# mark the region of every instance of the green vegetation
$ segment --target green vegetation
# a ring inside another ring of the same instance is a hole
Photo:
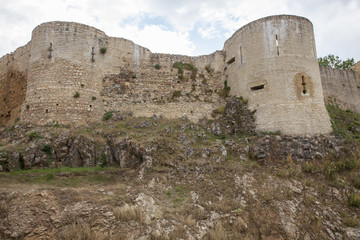
[[[348,202],[349,206],[356,207],[360,207],[360,194],[358,193],[354,193],[350,195],[348,199]]]
[[[173,67],[178,69],[178,78],[182,80],[187,80],[187,77],[184,76],[184,70],[192,71],[191,72],[191,79],[194,80],[196,79],[196,77],[198,69],[195,67],[190,63],[175,62],[173,65]]]
[[[131,75],[133,76],[130,78],[135,79],[138,77],[136,75]]]
[[[219,94],[218,92],[219,96],[225,98],[229,96],[229,94],[231,87],[227,85],[227,80],[225,80],[224,83],[224,87],[220,92],[219,90]]]
[[[14,123],[16,123],[20,121],[20,118],[19,117],[15,119]]]
[[[95,101],[97,98],[94,96],[92,96],[92,101]]]
[[[107,48],[105,47],[100,48],[99,50],[101,54],[105,54],[107,52]]]
[[[103,115],[103,120],[107,121],[107,120],[111,119],[112,115],[113,117],[113,112],[111,111],[107,112]]]
[[[122,171],[121,169],[110,167],[99,167],[77,167],[45,168],[39,169],[41,168],[26,170],[19,170],[4,174],[0,175],[1,179],[6,178],[7,181],[35,184],[48,184],[62,187],[65,186],[74,187],[92,184],[110,184],[115,182],[115,178],[116,174],[111,174],[115,171]]]
[[[155,67],[155,69],[160,70],[161,67],[160,64],[156,64]]]
[[[331,54],[330,54],[327,56],[318,58],[318,62],[320,66],[326,66],[339,69],[349,70],[355,63],[354,59],[353,58],[345,60],[346,61],[340,60],[338,56],[335,56]]]
[[[182,96],[181,91],[174,91],[172,97],[172,99],[174,99]]]
[[[205,70],[210,74],[214,72],[214,69],[210,67],[212,66],[209,64],[208,63],[205,67]]]
[[[73,98],[79,98],[80,97],[80,93],[79,92],[75,92],[75,95],[74,93]]]
[[[331,119],[331,122],[334,134],[338,137],[344,139],[346,143],[350,143],[355,140],[359,141],[360,139],[360,116],[359,114],[355,114],[350,110],[345,110],[341,109],[335,102],[327,105],[327,109]]]
[[[53,151],[53,149],[51,145],[49,144],[44,144],[41,149],[41,151],[43,151],[46,155],[51,156]]]
[[[37,131],[33,131],[31,132],[27,135],[31,141],[32,140],[43,138],[43,136],[39,133]]]
[[[82,89],[84,86],[84,84],[82,82],[81,85]]]

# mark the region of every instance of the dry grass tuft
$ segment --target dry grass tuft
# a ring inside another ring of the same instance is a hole
[[[126,222],[131,221],[135,221],[139,223],[144,223],[145,221],[145,216],[144,214],[138,207],[134,206],[130,206],[127,204],[126,204],[122,207],[115,207],[113,211],[115,216],[117,220]]]
[[[92,231],[90,225],[86,223],[80,222],[82,223],[75,223],[75,222],[65,227],[65,229],[59,234],[59,238],[57,239],[61,239],[82,240],[102,240],[109,239],[109,237],[105,234],[100,232]]]
[[[209,233],[208,239],[211,240],[225,240],[229,239],[227,234],[224,228],[221,221],[219,221],[216,225],[214,230],[210,230]]]

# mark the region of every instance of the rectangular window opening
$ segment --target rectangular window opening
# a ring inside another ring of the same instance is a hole
[[[235,57],[231,58],[227,63],[229,65],[233,63],[234,61],[235,63]]]
[[[251,87],[251,91],[254,91],[264,89],[264,85],[265,86],[263,83],[262,85],[258,85],[253,87]]]

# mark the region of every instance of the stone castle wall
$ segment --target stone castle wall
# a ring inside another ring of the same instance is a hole
[[[82,124],[91,121],[99,121],[106,111],[132,111],[136,115],[144,115],[161,114],[169,118],[187,115],[195,121],[202,117],[210,115],[217,98],[215,91],[218,87],[218,82],[214,79],[220,75],[214,71],[210,74],[204,72],[204,66],[209,64],[215,65],[223,59],[221,51],[208,56],[194,57],[175,55],[153,54],[147,49],[125,39],[108,37],[104,32],[82,24],[59,22],[43,23],[33,30],[31,44],[31,56],[29,61],[28,84],[25,102],[22,107],[22,119],[26,121],[35,122],[42,124],[54,122]],[[185,80],[178,78],[177,69],[173,67],[174,61],[191,63],[200,69],[194,79],[190,79],[188,70],[184,72]],[[179,92],[183,96],[173,98],[173,92]],[[162,67],[158,70],[154,68],[156,63]],[[105,53],[100,52],[100,48],[107,48]]]
[[[360,113],[360,84],[355,71],[350,70],[350,71],[338,69],[334,69],[330,67],[326,67],[320,66],[321,77],[324,95],[325,101],[330,102],[336,102],[341,108],[346,109],[350,109],[355,112]]]
[[[228,83],[231,87],[231,94],[246,97],[249,101],[249,107],[255,111],[259,131],[279,131],[290,134],[302,134],[306,133],[313,134],[327,133],[331,131],[329,117],[325,108],[319,70],[316,55],[315,44],[312,24],[308,19],[295,16],[281,15],[263,18],[248,24],[241,28],[229,39],[225,43],[224,48],[227,66],[225,72],[228,76]]]
[[[0,125],[6,125],[10,123],[13,123],[16,118],[20,117],[20,112],[21,106],[24,101],[26,92],[27,82],[28,61],[30,57],[30,43],[24,46],[17,49],[14,53],[8,54],[0,58],[0,121]]]
[[[350,99],[347,91],[339,91],[337,83],[324,83],[324,95],[317,62],[312,23],[303,17],[282,15],[263,18],[244,26],[225,42],[223,51],[217,51],[209,55],[194,57],[154,53],[126,39],[110,37],[98,29],[78,23],[62,22],[52,22],[41,24],[33,30],[31,42],[0,59],[0,98],[0,119],[4,125],[19,116],[21,103],[21,120],[42,124],[58,122],[65,124],[85,124],[92,121],[100,121],[106,111],[118,111],[131,112],[136,116],[162,115],[167,118],[175,118],[186,116],[194,122],[204,117],[210,118],[213,110],[225,104],[219,93],[223,91],[226,80],[232,95],[241,96],[249,100],[250,110],[256,110],[257,131],[281,131],[288,134],[315,134],[328,133],[331,129],[323,98],[334,93],[347,97],[345,102],[359,105]],[[189,64],[181,75],[174,64],[178,62]],[[322,75],[331,82],[338,78],[322,71]],[[352,92],[355,86],[352,82],[349,86]],[[106,52],[101,53],[101,49],[106,48]]]

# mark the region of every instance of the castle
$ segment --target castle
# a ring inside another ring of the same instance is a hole
[[[68,124],[82,124],[100,121],[106,111],[130,111],[136,116],[151,116],[155,114],[170,118],[187,117],[194,122],[204,117],[211,118],[212,111],[224,105],[223,94],[228,92],[232,95],[248,99],[249,108],[255,112],[257,131],[280,131],[286,134],[298,135],[307,134],[325,134],[331,132],[331,126],[325,106],[324,100],[336,98],[343,106],[359,111],[360,92],[355,72],[323,68],[318,67],[312,23],[306,18],[288,15],[280,15],[262,18],[244,26],[237,31],[225,42],[223,50],[207,55],[194,57],[153,53],[149,50],[126,39],[110,37],[98,29],[81,24],[69,22],[50,22],[41,24],[33,30],[31,41],[11,54],[7,54],[0,59],[0,120],[4,125],[19,117],[23,121],[39,124],[57,123]]]

